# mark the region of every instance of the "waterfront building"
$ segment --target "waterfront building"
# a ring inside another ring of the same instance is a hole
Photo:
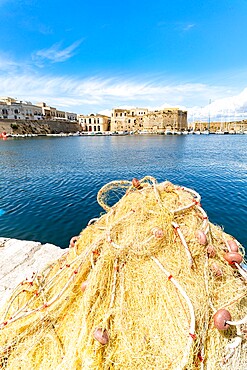
[[[65,113],[65,119],[69,121],[77,121],[77,115],[76,113],[66,112]]]
[[[110,130],[110,117],[109,117],[105,115],[98,114],[94,114],[86,115],[80,114],[76,116],[82,128],[82,131],[96,133],[102,133]]]
[[[177,132],[187,130],[187,111],[184,111],[177,108],[171,108],[160,110],[150,111],[146,108],[141,108],[125,109],[117,108],[112,110],[111,121],[111,131],[131,131],[141,133],[164,133],[166,129],[172,130]]]
[[[129,131],[127,132],[134,131],[141,131],[143,128],[143,120],[144,116],[148,113],[148,109],[146,108],[136,108],[130,109],[114,108],[116,109],[112,109],[111,118],[111,131]]]
[[[229,134],[235,133],[237,134],[246,132],[247,128],[247,120],[237,121],[224,121],[220,120],[222,121],[211,121],[210,123],[205,121],[197,121],[189,123],[189,126],[190,130],[195,131],[203,132],[207,130],[211,133],[231,133]]]
[[[180,110],[179,108],[167,108],[167,109],[151,111],[147,113],[143,120],[143,130],[147,131],[150,133],[165,133],[166,131],[170,131],[174,133],[188,130],[187,117],[187,111]]]
[[[43,116],[41,107],[34,105],[30,102],[25,101],[21,101],[10,97],[3,97],[1,98],[0,99],[0,119],[29,120],[39,120],[43,119]]]
[[[9,97],[2,97],[0,100],[0,119],[25,120],[58,120],[77,121],[77,113],[71,113],[58,110],[56,108],[49,106],[44,102],[34,105],[30,102],[26,101],[22,101]]]
[[[75,113],[71,113],[59,110],[58,110],[54,107],[48,106],[46,103],[42,102],[41,103],[37,103],[37,107],[38,106],[42,108],[42,112],[44,119],[50,120],[60,120],[73,121],[77,121],[77,114]]]

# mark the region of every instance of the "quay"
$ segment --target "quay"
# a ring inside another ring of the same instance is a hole
[[[39,242],[22,240],[0,237],[0,298],[2,307],[11,295],[15,287],[24,280],[30,280],[34,274],[41,272],[48,264],[54,262],[64,254],[66,250],[49,243],[43,244]]]

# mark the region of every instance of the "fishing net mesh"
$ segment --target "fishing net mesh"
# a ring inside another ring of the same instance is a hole
[[[247,307],[246,288],[247,271],[235,262],[229,264],[223,256],[229,251],[229,240],[235,240],[232,236],[226,234],[221,228],[210,223],[200,203],[200,195],[193,190],[174,185],[167,181],[158,184],[154,178],[146,177],[139,181],[114,181],[104,186],[98,193],[98,202],[107,212],[92,220],[61,258],[43,271],[18,285],[1,313],[0,369],[86,369],[226,369],[247,369],[246,323]],[[227,330],[218,330],[214,324],[214,313],[223,308],[230,312],[232,320],[238,321],[237,325],[230,325]],[[244,249],[237,240],[238,254],[244,257]],[[118,193],[120,198],[114,205],[113,199]]]

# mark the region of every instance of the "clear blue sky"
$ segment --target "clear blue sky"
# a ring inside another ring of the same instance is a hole
[[[106,1],[92,0],[71,1],[59,0],[0,0],[0,96],[9,96],[34,103],[42,101],[58,108],[77,113],[90,113],[105,112],[114,107],[129,106],[149,107],[149,109],[176,106],[188,109],[191,117],[201,115],[207,116],[209,108],[212,114],[243,116],[247,109],[247,0],[207,0],[203,1],[189,0],[144,0]]]

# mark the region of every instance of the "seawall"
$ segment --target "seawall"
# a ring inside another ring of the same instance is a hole
[[[62,132],[67,133],[74,133],[78,131],[81,131],[81,127],[78,122],[63,121],[43,120],[20,120],[2,119],[0,122],[0,133],[5,132],[8,134],[36,134],[40,135],[53,134],[57,134]]]
[[[53,262],[60,258],[67,250],[48,243],[42,245],[40,242],[21,240],[0,237],[0,298],[1,306],[3,306],[17,285],[26,279],[29,280],[34,273],[40,273],[48,264]]]

